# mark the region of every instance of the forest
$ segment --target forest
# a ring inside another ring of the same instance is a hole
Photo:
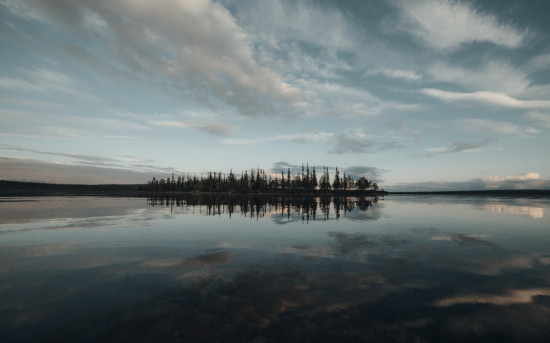
[[[351,176],[344,173],[340,176],[340,171],[336,167],[334,177],[331,178],[328,167],[323,168],[323,172],[318,176],[314,166],[311,170],[307,164],[302,167],[302,171],[293,175],[289,169],[278,174],[268,173],[263,169],[258,168],[245,171],[238,177],[231,169],[229,173],[215,172],[209,172],[198,177],[194,175],[171,177],[160,179],[154,178],[139,188],[141,192],[160,193],[195,192],[245,193],[303,193],[307,194],[320,193],[349,193],[370,191],[371,192],[380,192],[377,184],[370,181],[364,176],[356,180]]]

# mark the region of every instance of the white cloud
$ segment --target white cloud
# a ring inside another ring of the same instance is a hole
[[[430,88],[425,88],[420,91],[426,95],[448,102],[464,101],[471,102],[479,102],[503,107],[521,109],[550,109],[550,101],[544,100],[520,100],[501,93],[482,91],[469,93],[448,91]]]
[[[517,48],[521,46],[528,32],[522,31],[512,25],[504,23],[494,15],[481,12],[471,4],[462,2],[447,0],[396,0],[396,4],[401,13],[401,29],[412,34],[436,50],[450,51],[458,49],[464,44],[476,42],[488,42],[509,48]]]
[[[23,79],[4,77],[0,78],[0,87],[5,89],[18,91],[38,93],[46,93],[57,92],[72,96],[85,97],[89,99],[90,95],[76,89],[77,86],[70,77],[64,74],[49,70],[40,69],[38,70],[31,70],[24,72],[29,80]]]
[[[428,68],[427,73],[436,80],[459,85],[468,90],[477,91],[491,91],[514,95],[520,95],[525,94],[529,87],[530,83],[525,72],[521,71],[507,63],[496,61],[489,61],[483,68],[475,69],[469,69],[438,63]]]
[[[113,69],[120,73],[160,88],[167,87],[191,99],[211,106],[228,105],[236,109],[240,114],[257,115],[291,112],[295,103],[300,102],[301,94],[299,90],[284,82],[281,77],[271,70],[260,65],[254,60],[246,33],[238,26],[229,11],[219,4],[208,0],[165,1],[157,2],[127,0],[114,2],[81,1],[56,3],[31,0],[21,1],[6,1],[7,6],[15,13],[47,22],[53,26],[62,25],[67,33],[73,35],[73,43],[85,54]],[[99,46],[94,50],[89,49],[90,45]],[[90,17],[93,22],[101,25],[90,25]]]
[[[539,126],[550,129],[550,114],[546,113],[536,112],[529,112],[523,117],[526,119],[535,123]]]
[[[530,60],[528,64],[529,67],[535,70],[548,70],[550,67],[550,53],[546,53],[546,54],[537,55]]]
[[[491,176],[487,178],[482,179],[483,181],[488,182],[495,182],[516,181],[537,180],[540,178],[540,174],[535,172],[530,172],[528,173],[519,175],[507,176]]]
[[[464,129],[472,131],[487,132],[492,132],[501,134],[516,135],[524,137],[531,137],[532,134],[537,133],[536,129],[529,127],[521,127],[518,125],[508,122],[483,119],[470,118],[468,119],[459,119],[457,122],[458,125]]]
[[[323,132],[319,131],[313,131],[309,132],[305,132],[288,134],[284,134],[276,136],[275,139],[284,140],[288,140],[294,142],[301,143],[324,142],[331,140],[335,135],[334,133]]]
[[[240,13],[239,17],[247,24],[251,25],[260,32],[275,32],[279,40],[295,40],[334,50],[351,50],[355,48],[360,37],[348,18],[336,8],[324,8],[313,2],[303,1],[292,1],[266,0],[264,1],[241,1],[237,2]]]
[[[383,68],[379,68],[377,69],[371,69],[366,72],[365,76],[379,75],[380,74],[388,78],[398,79],[402,79],[408,81],[416,81],[422,79],[422,75],[414,71],[410,70],[395,69]]]

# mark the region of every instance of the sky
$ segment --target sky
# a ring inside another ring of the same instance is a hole
[[[0,179],[64,183],[144,183],[154,177],[198,174],[215,171],[240,173],[257,167],[276,173],[301,170],[302,163],[321,171],[324,166],[358,177],[365,176],[387,190],[550,189],[550,1],[538,1],[332,0],[218,0],[117,0],[0,0]]]

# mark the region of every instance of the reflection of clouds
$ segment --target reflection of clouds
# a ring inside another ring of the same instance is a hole
[[[534,288],[536,289],[516,290],[510,290],[506,295],[483,294],[476,294],[464,296],[451,297],[442,299],[435,302],[435,306],[440,307],[447,307],[459,304],[489,304],[503,306],[515,304],[522,304],[531,303],[536,296],[550,296],[550,288]]]
[[[334,239],[334,247],[337,252],[345,255],[358,254],[368,252],[372,255],[372,251],[367,251],[371,248],[378,247],[387,247],[396,248],[404,244],[410,243],[410,240],[406,239],[399,239],[389,236],[376,237],[376,236],[371,237],[361,233],[352,233],[352,234],[341,232],[328,232],[329,237]]]
[[[485,235],[467,234],[453,234],[455,235],[439,236],[433,236],[430,240],[437,241],[453,241],[457,243],[462,247],[485,246],[493,248],[498,247],[498,245],[489,241],[484,239],[486,237]]]
[[[361,234],[349,234],[341,232],[328,232],[329,237],[336,239],[334,244],[337,251],[343,254],[350,254],[367,247],[375,246],[375,242],[369,240],[367,235]]]
[[[334,250],[329,247],[323,246],[293,246],[291,247],[280,247],[276,249],[276,252],[283,254],[301,256],[307,258],[335,258]]]
[[[486,211],[497,213],[512,214],[522,215],[526,215],[532,218],[544,218],[544,209],[539,207],[522,206],[499,204],[485,204],[482,208]]]
[[[157,267],[161,268],[183,266],[204,267],[208,267],[227,263],[232,260],[234,253],[229,251],[216,253],[208,254],[204,254],[186,258],[174,258],[160,259],[142,262],[144,266]]]
[[[506,271],[510,271],[534,268],[535,264],[539,258],[535,255],[519,256],[513,256],[508,258],[496,260],[476,260],[465,264],[465,266],[468,271],[473,273],[491,276],[499,275]]]
[[[135,198],[82,197],[43,197],[36,201],[28,202],[13,201],[0,204],[0,216],[2,224],[15,224],[61,220],[69,218],[85,218],[114,216],[112,217],[123,216],[135,213],[136,209],[143,207],[141,199]]]
[[[17,255],[28,257],[40,257],[56,255],[60,255],[70,253],[76,250],[72,248],[77,243],[71,242],[62,242],[58,243],[55,243],[43,245],[29,245],[25,243],[16,243],[2,244],[1,247],[4,252],[8,252],[12,249],[16,250]]]
[[[39,257],[44,256],[54,255],[65,254],[72,251],[72,249],[68,249],[76,244],[72,242],[66,242],[64,243],[57,243],[40,246],[28,247],[26,249],[26,255],[31,256]]]

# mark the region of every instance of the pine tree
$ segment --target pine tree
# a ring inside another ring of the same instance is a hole
[[[336,168],[335,177],[333,183],[333,188],[334,190],[338,190],[342,187],[340,177],[339,175],[339,171],[337,167]]]

